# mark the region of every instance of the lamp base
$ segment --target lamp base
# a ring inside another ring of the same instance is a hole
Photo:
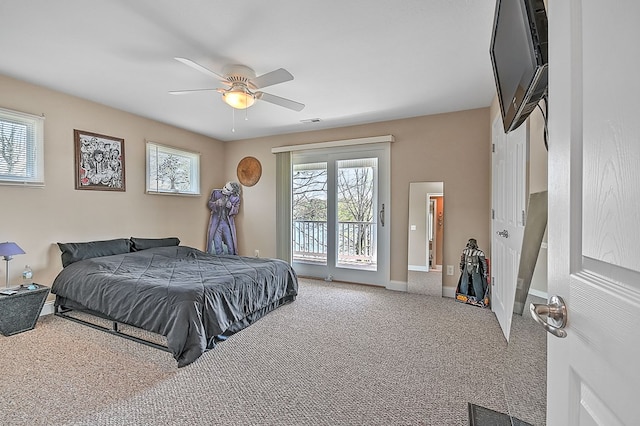
[[[6,262],[6,267],[5,288],[8,289],[9,275],[9,260],[11,260],[11,257],[7,256],[4,256],[5,264]]]

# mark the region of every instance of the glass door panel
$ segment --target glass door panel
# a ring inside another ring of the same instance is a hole
[[[328,241],[327,212],[327,162],[318,162],[317,163],[293,164],[292,187],[292,254],[294,262],[302,262],[323,265],[327,265]]]
[[[364,158],[362,159],[338,160],[336,164],[337,170],[337,267],[360,269],[377,271],[377,195],[377,158]]]

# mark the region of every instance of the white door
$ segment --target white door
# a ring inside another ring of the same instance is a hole
[[[311,150],[294,153],[292,160],[292,239],[293,267],[299,275],[323,278],[328,281],[342,281],[387,286],[389,282],[389,191],[389,144],[363,146]]]
[[[505,135],[499,115],[493,122],[492,131],[493,152],[492,159],[492,203],[493,207],[491,255],[490,259],[491,281],[491,305],[501,327],[505,338],[509,339],[515,295],[519,262],[524,231],[526,188],[526,165],[527,133],[525,124]]]
[[[568,321],[565,339],[548,334],[548,425],[640,425],[638,410],[640,386],[640,208],[640,81],[637,76],[640,65],[640,25],[636,22],[640,16],[640,3],[635,0],[608,2],[597,0],[549,0],[549,191],[548,258],[549,294],[561,296],[566,301]]]

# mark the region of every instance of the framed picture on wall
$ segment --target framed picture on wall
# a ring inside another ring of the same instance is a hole
[[[125,162],[124,139],[74,129],[75,155],[75,189],[88,190],[125,191]]]

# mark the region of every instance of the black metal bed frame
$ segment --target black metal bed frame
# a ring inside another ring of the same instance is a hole
[[[89,309],[71,308],[61,305],[54,304],[54,315],[111,334],[167,352],[171,353],[171,351],[167,346],[122,332],[117,328],[120,324],[144,331],[149,331],[142,328],[129,324],[119,322],[101,313],[93,311]],[[69,315],[70,312],[78,312],[87,314],[112,322],[112,327],[110,328],[103,326]],[[283,299],[281,305],[287,304],[296,300],[296,295],[290,295]]]
[[[74,309],[59,305],[55,305],[54,311],[54,315],[88,326],[101,331],[121,337],[158,349],[168,352],[171,352],[167,346],[128,334],[121,332],[118,328],[120,323],[107,316],[101,314],[87,309]],[[85,313],[112,322],[112,328],[105,327],[67,314],[75,311]],[[122,323],[122,324],[142,330],[147,331],[142,328]]]

